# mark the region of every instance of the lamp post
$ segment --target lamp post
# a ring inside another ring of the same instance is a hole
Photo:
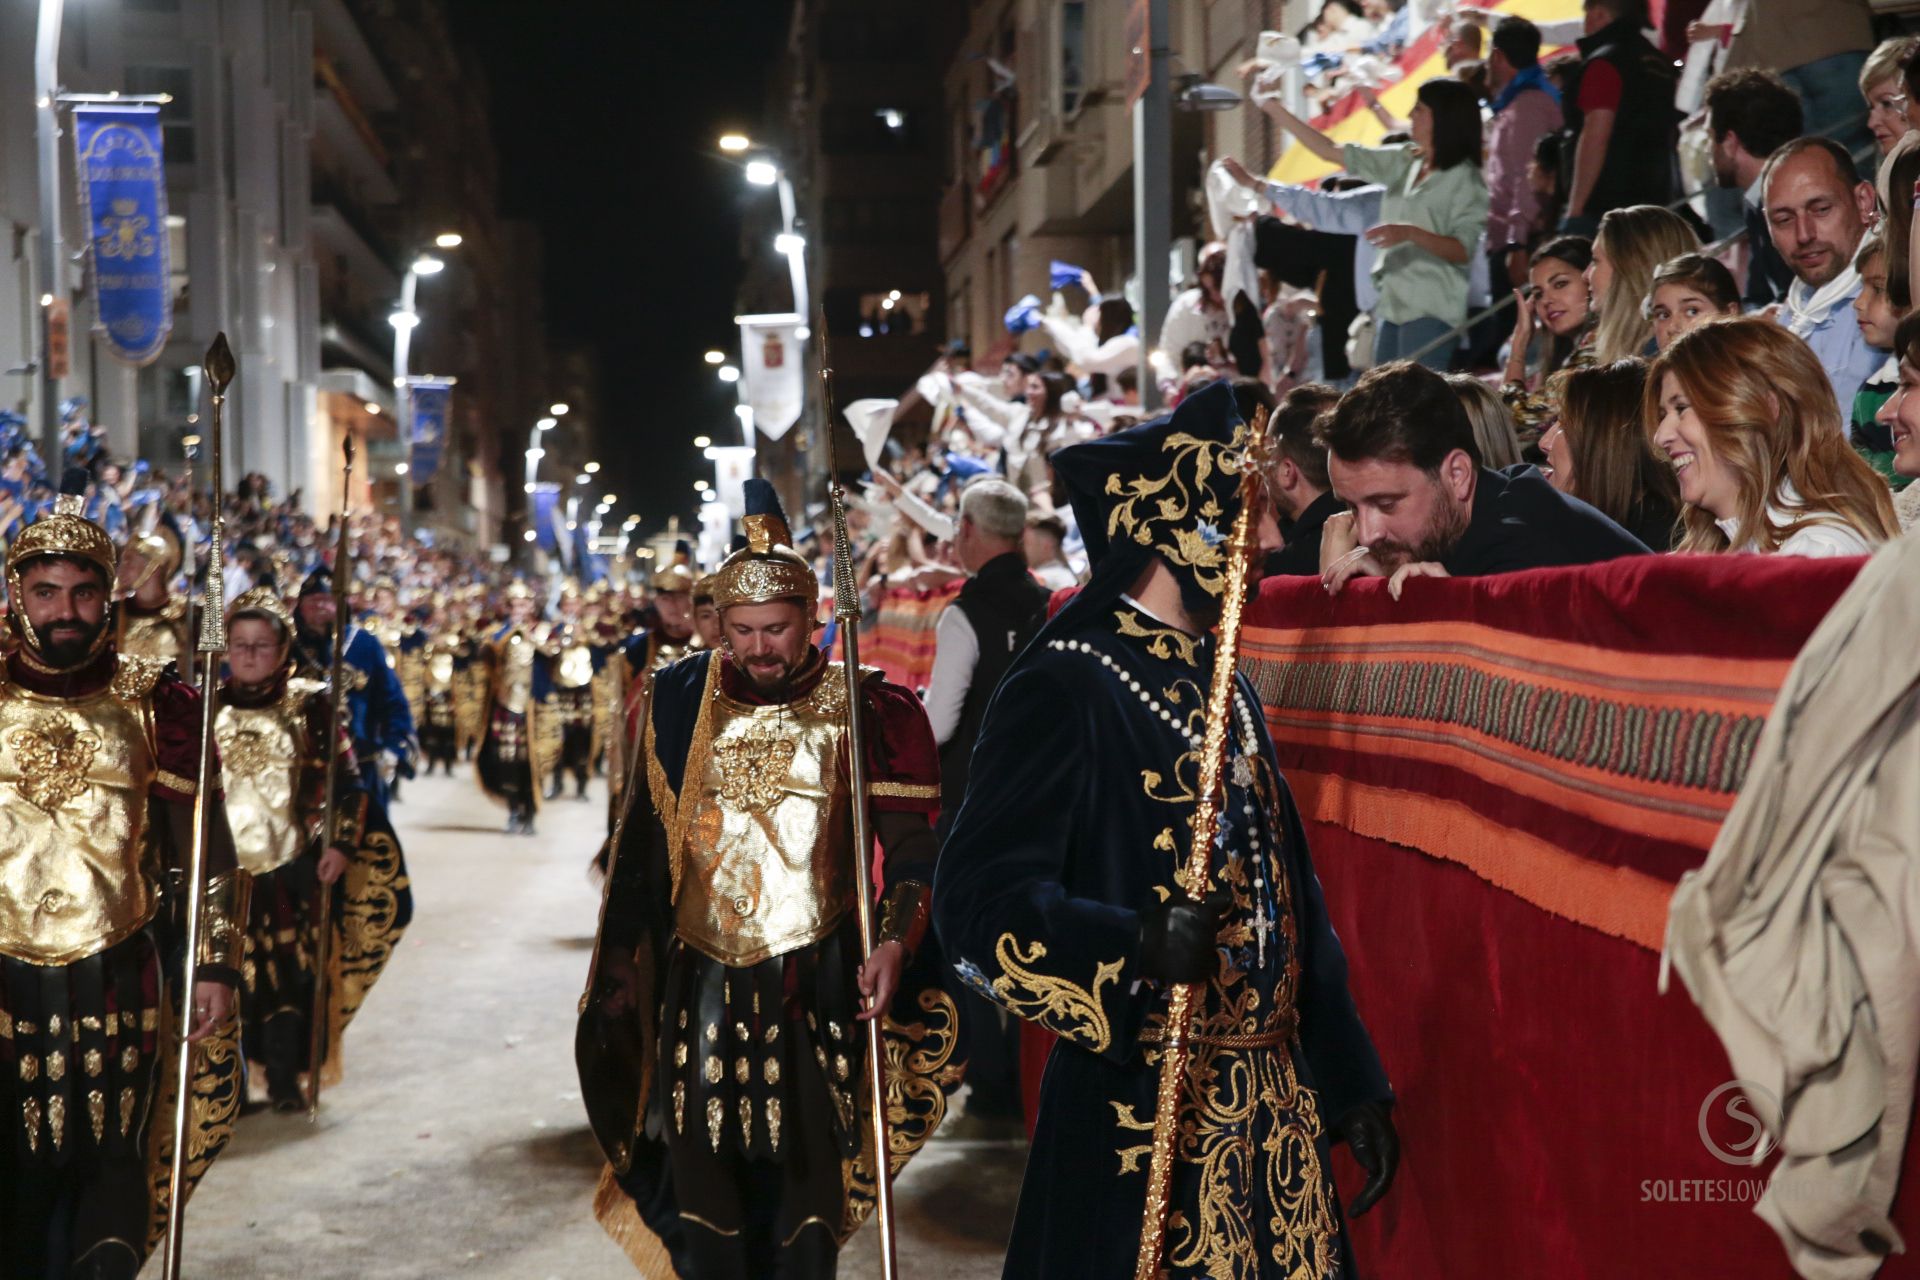
[[[412,426],[409,398],[409,369],[411,338],[420,321],[416,307],[417,287],[420,278],[439,274],[445,269],[445,260],[424,252],[417,255],[409,265],[403,277],[399,305],[387,318],[394,331],[393,350],[393,381],[396,404],[396,429],[402,444],[411,450]],[[403,537],[412,534],[415,483],[410,474],[402,473],[400,479],[400,517]],[[444,232],[435,237],[434,245],[444,250],[456,249],[464,240],[457,232]]]

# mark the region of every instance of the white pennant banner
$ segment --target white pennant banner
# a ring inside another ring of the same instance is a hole
[[[741,334],[742,368],[745,401],[760,432],[772,440],[780,440],[798,420],[803,410],[805,395],[803,343],[798,334],[805,320],[795,313],[737,316]]]

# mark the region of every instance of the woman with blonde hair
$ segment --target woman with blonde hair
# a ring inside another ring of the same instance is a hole
[[[1600,318],[1593,348],[1596,363],[1605,364],[1652,353],[1653,325],[1644,308],[1658,266],[1674,258],[1701,250],[1700,242],[1691,225],[1673,211],[1650,204],[1610,210],[1601,220],[1593,245],[1592,261],[1586,274]]]
[[[1467,412],[1481,456],[1482,466],[1498,470],[1522,461],[1514,416],[1498,392],[1477,376],[1463,372],[1443,375]]]
[[[1684,507],[1678,551],[1734,551],[1819,557],[1869,554],[1898,531],[1888,488],[1847,442],[1838,405],[1825,371],[1803,340],[1761,317],[1711,321],[1677,338],[1650,367],[1644,412],[1652,442],[1673,467]]]

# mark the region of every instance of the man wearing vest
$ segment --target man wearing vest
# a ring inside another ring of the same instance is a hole
[[[927,709],[940,755],[942,810],[935,830],[944,841],[965,792],[971,755],[991,696],[1018,654],[1045,621],[1049,593],[1031,576],[1021,547],[1029,502],[1015,486],[995,478],[980,478],[964,489],[954,542],[957,558],[971,576],[937,623],[935,661],[926,692]],[[956,982],[951,988],[961,1006],[970,1051],[968,1117],[983,1121],[1019,1120],[1018,1026],[1008,1014]]]

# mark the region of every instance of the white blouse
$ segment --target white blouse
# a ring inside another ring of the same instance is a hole
[[[1821,514],[1788,537],[1773,554],[1818,558],[1871,555],[1879,545],[1836,515]],[[1792,524],[1799,514],[1800,497],[1790,481],[1782,480],[1773,501],[1766,508],[1767,519],[1774,528],[1784,528]],[[1738,541],[1739,523],[1737,518],[1716,519],[1716,524],[1728,538],[1731,552],[1762,552],[1757,540],[1751,537],[1743,545]]]

